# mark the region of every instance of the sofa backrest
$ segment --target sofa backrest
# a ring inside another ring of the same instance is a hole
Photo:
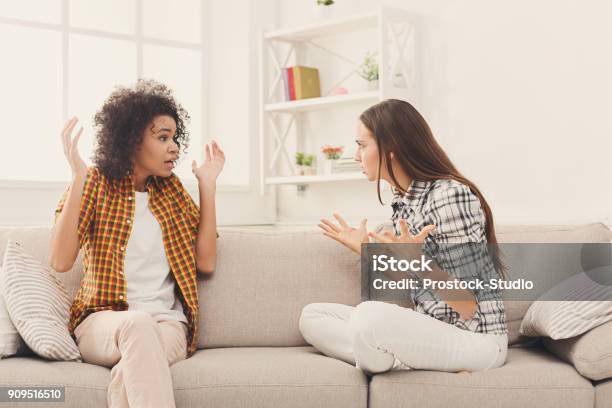
[[[353,305],[360,303],[360,258],[355,254],[317,232],[249,232],[219,231],[217,268],[212,277],[200,281],[199,294],[202,328],[199,345],[203,347],[248,346],[297,346],[306,344],[299,332],[298,321],[302,308],[311,302],[334,302]]]
[[[201,327],[199,347],[262,346],[297,346],[306,344],[298,331],[298,321],[301,310],[306,304],[316,302],[333,302],[355,305],[361,301],[359,257],[335,242],[323,236],[317,231],[258,231],[250,228],[242,230],[219,230],[217,269],[212,276],[199,278],[200,321]],[[575,243],[584,242],[610,242],[612,235],[609,229],[601,223],[581,226],[562,226],[498,227],[497,235],[501,243],[532,242],[536,243],[559,242]],[[0,263],[8,239],[17,241],[36,258],[46,264],[50,229],[43,227],[0,227]],[[530,303],[526,301],[505,301],[509,326],[509,339],[511,344],[519,342],[518,327]],[[81,253],[72,271],[55,274],[67,287],[69,295],[73,297],[79,289],[82,272]]]
[[[10,240],[19,242],[24,249],[36,259],[48,266],[48,248],[50,237],[50,227],[4,227],[0,226],[0,262],[2,264],[7,243]],[[72,269],[65,273],[58,273],[49,268],[54,274],[65,286],[68,292],[70,299],[73,299],[79,289],[83,270],[82,261],[82,250],[78,256]]]
[[[360,270],[359,257],[315,231],[304,232],[225,231],[219,229],[217,269],[211,277],[199,277],[198,286],[200,309],[199,347],[261,346],[295,346],[306,345],[298,330],[298,319],[302,309],[306,304],[314,302],[333,302],[355,305],[360,302]],[[0,263],[9,239],[20,242],[23,248],[43,263],[48,263],[48,245],[50,237],[50,228],[38,227],[0,227]],[[64,273],[53,272],[65,285],[72,299],[78,291],[83,270],[81,252],[72,270]]]

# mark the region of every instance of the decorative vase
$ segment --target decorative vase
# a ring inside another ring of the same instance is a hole
[[[316,168],[313,166],[300,165],[296,165],[295,171],[295,175],[299,176],[312,175],[316,174]]]
[[[323,162],[323,174],[329,175],[333,173],[333,168],[335,160],[333,159],[325,159]]]
[[[406,88],[407,86],[406,80],[403,75],[404,74],[399,73],[395,75],[393,79],[393,86],[395,86],[401,88]]]
[[[332,19],[334,15],[333,5],[326,6],[324,5],[316,5],[315,3],[313,13],[315,22],[316,21],[324,21]]]
[[[316,168],[313,166],[303,166],[303,175],[315,175],[316,173]]]
[[[377,91],[379,88],[379,81],[378,79],[376,80],[368,81],[367,86],[367,90],[370,91]]]

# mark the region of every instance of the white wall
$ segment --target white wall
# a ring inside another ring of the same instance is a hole
[[[481,188],[492,207],[497,223],[581,223],[599,221],[612,225],[612,141],[612,95],[611,13],[605,0],[546,0],[532,1],[472,0],[468,2],[415,0],[361,1],[337,0],[337,15],[367,12],[382,4],[404,8],[420,15],[422,60],[417,62],[421,79],[422,97],[420,109],[444,148],[461,171]],[[278,211],[280,221],[314,221],[337,210],[353,219],[363,216],[374,218],[390,215],[390,209],[380,207],[376,200],[375,187],[365,182],[357,181],[343,184],[312,185],[304,197],[297,196],[293,186],[279,188]],[[289,27],[311,23],[314,0],[279,0],[280,27]],[[353,122],[347,123],[347,145],[352,142]],[[325,132],[326,124],[322,121],[313,125],[316,131]],[[333,66],[320,66],[319,69],[334,70]],[[358,50],[361,42],[355,42],[354,47]]]
[[[258,71],[251,68],[258,65],[257,36],[262,26],[268,29],[277,24],[272,0],[261,0],[256,3],[249,0],[237,0],[230,2],[219,0],[207,0],[209,22],[205,28],[209,51],[205,59],[208,78],[207,91],[208,101],[206,118],[200,118],[207,124],[204,137],[206,141],[214,138],[229,149],[230,145],[241,146],[245,144],[249,145],[249,155],[246,160],[228,154],[227,161],[239,162],[239,166],[228,166],[228,172],[239,168],[241,174],[226,174],[232,180],[243,178],[250,182],[250,186],[220,186],[217,195],[217,217],[220,225],[273,223],[275,194],[272,190],[265,196],[259,195],[258,170],[258,114],[256,109],[259,97],[256,87],[250,85],[258,84]],[[5,181],[0,176],[0,225],[50,225],[53,220],[53,213],[59,199],[67,184],[60,182],[45,183],[33,182]],[[184,178],[184,182],[197,203],[197,187],[193,178]],[[34,160],[31,165],[44,172],[45,163]],[[50,155],[48,160],[65,161],[61,156]],[[66,163],[66,178],[70,169]],[[51,137],[57,132],[51,129]]]
[[[612,224],[612,167],[608,164],[612,154],[610,138],[612,134],[612,46],[612,20],[606,0],[579,1],[473,0],[469,2],[412,0],[335,0],[338,15],[367,12],[382,4],[405,8],[418,14],[422,20],[421,45],[424,52],[418,66],[422,83],[423,98],[419,107],[448,153],[462,171],[479,185],[491,204],[497,221],[503,223],[578,223],[600,221]],[[209,4],[212,20],[210,66],[209,135],[227,143],[249,140],[251,144],[250,169],[251,188],[218,194],[219,221],[223,224],[260,223],[273,221],[275,205],[279,222],[313,223],[336,210],[354,221],[366,215],[373,223],[388,218],[391,209],[379,205],[373,184],[361,181],[311,185],[304,196],[297,196],[295,186],[279,187],[277,195],[272,188],[266,196],[258,196],[258,154],[257,150],[258,112],[257,34],[259,29],[290,27],[311,22],[313,0],[241,0],[232,3],[210,0]],[[48,224],[64,186],[9,185],[0,181],[0,225]],[[347,138],[341,143],[352,147],[355,113],[346,111],[339,114],[341,121],[332,112],[308,121],[308,129],[323,136],[332,130]],[[354,55],[362,54],[361,43],[355,43]],[[318,141],[311,141],[311,148],[319,147]]]

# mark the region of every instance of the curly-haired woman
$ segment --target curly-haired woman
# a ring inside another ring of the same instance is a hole
[[[84,271],[81,285],[71,307],[69,329],[76,341],[85,362],[113,368],[107,396],[108,406],[175,406],[169,366],[192,355],[197,348],[198,324],[197,271],[204,274],[212,272],[216,263],[216,224],[215,205],[216,179],[224,167],[225,155],[216,142],[205,146],[205,158],[202,166],[192,162],[192,170],[198,182],[200,207],[196,205],[172,170],[190,140],[185,126],[190,118],[167,87],[154,81],[140,80],[134,87],[117,87],[93,119],[97,129],[94,166],[88,168],[78,153],[78,144],[83,128],[71,137],[78,120],[74,117],[68,121],[61,135],[65,156],[72,171],[72,180],[58,205],[50,245],[50,264],[57,271],[69,271],[82,247]]]

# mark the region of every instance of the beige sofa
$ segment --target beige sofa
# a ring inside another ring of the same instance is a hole
[[[358,257],[316,232],[255,231],[245,230],[220,230],[218,267],[212,278],[200,279],[199,293],[202,331],[199,340],[200,350],[192,357],[171,367],[178,407],[430,407],[504,407],[573,408],[612,407],[612,379],[594,383],[580,375],[573,366],[554,356],[541,346],[521,344],[518,328],[529,302],[507,302],[511,347],[505,366],[482,373],[460,374],[425,371],[394,372],[368,377],[351,365],[323,356],[304,342],[298,330],[298,317],[303,306],[312,302],[336,302],[355,305],[360,302],[360,270]],[[106,389],[110,379],[110,369],[84,363],[45,361],[34,356],[0,359],[0,386],[49,385],[66,386],[66,402],[55,406],[95,408],[106,406]],[[603,225],[595,224],[577,227],[550,226],[499,228],[498,235],[501,242],[610,242],[611,232]],[[49,228],[0,228],[0,260],[8,239],[17,240],[38,259],[46,260]],[[80,279],[80,258],[72,271],[56,275],[67,285],[71,297],[76,293]],[[15,408],[29,405],[18,403]]]

